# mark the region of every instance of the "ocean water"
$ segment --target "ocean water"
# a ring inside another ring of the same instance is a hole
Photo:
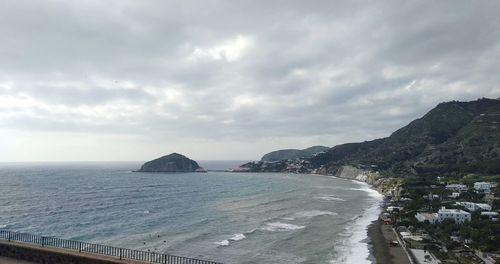
[[[378,216],[381,196],[366,184],[327,176],[272,173],[236,173],[220,172],[164,174],[131,172],[139,167],[140,163],[58,163],[36,164],[32,163],[0,164],[0,228],[77,240],[192,257],[231,263],[371,263],[366,238],[366,226]],[[236,166],[238,162],[212,162],[199,162],[208,169],[220,169]]]

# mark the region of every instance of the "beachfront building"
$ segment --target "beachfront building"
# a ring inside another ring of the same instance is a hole
[[[443,206],[438,212],[438,221],[441,222],[445,220],[445,219],[449,219],[454,220],[455,223],[460,224],[464,223],[466,221],[471,221],[471,214],[468,212],[462,210],[456,209],[447,209]]]
[[[399,211],[403,210],[403,207],[392,206],[388,206],[386,210],[388,212],[399,212]]]
[[[427,221],[431,224],[434,224],[438,219],[438,214],[436,213],[417,213],[415,216],[418,222],[423,222]]]
[[[465,207],[468,211],[472,212],[477,210],[490,211],[491,211],[492,207],[489,205],[485,203],[481,203],[465,202],[456,202],[456,206],[457,205]]]
[[[488,182],[478,182],[474,183],[474,189],[479,192],[488,193],[490,192],[490,189],[496,186],[496,184]]]
[[[468,189],[467,185],[461,184],[449,184],[444,187],[448,190],[450,190],[456,192],[464,192],[468,190]]]

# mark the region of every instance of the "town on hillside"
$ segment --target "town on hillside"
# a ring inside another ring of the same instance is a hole
[[[462,182],[447,182],[445,177],[437,177],[435,181],[429,182],[406,180],[404,184],[399,188],[391,190],[386,197],[386,207],[379,220],[386,225],[390,225],[398,237],[398,241],[394,241],[391,245],[404,247],[410,257],[416,259],[415,263],[484,263],[488,264],[500,263],[500,256],[497,251],[500,244],[500,223],[499,219],[500,201],[500,186],[497,182],[500,176],[485,176],[469,175],[462,178]]]

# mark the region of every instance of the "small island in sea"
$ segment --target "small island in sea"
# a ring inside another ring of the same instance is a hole
[[[181,154],[176,153],[172,153],[161,157],[147,162],[143,164],[137,172],[166,172],[170,173],[185,172],[206,172],[206,170],[199,166],[197,162]]]

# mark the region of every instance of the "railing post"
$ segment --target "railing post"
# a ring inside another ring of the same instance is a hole
[[[79,242],[79,252],[81,252],[82,248],[82,242]]]
[[[11,232],[9,232],[8,235],[8,240],[10,243],[11,239]]]
[[[41,241],[42,239],[41,246],[44,247],[45,241],[45,237],[44,236],[40,237],[42,238]]]
[[[120,248],[119,253],[119,257],[121,261],[122,258],[122,248]]]

